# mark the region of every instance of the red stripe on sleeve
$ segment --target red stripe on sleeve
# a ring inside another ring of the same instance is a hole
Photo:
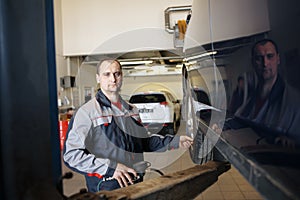
[[[91,177],[94,176],[100,179],[104,177],[103,176],[97,173],[89,173],[86,175]]]

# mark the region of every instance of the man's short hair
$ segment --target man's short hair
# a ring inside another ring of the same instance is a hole
[[[239,82],[240,81],[244,81],[244,78],[241,74],[239,77],[238,75],[237,81]]]
[[[121,70],[122,70],[122,66],[120,62],[116,59],[112,58],[104,58],[102,59],[101,59],[97,65],[97,74],[101,75],[100,74],[100,69],[101,65],[105,62],[110,62],[111,63],[115,62],[119,64],[117,65],[119,65]]]
[[[256,47],[259,45],[264,45],[268,42],[272,43],[274,47],[277,54],[279,53],[278,49],[278,45],[271,39],[269,39],[265,38],[265,39],[260,40],[255,43],[252,48],[252,58],[256,57],[255,56],[256,51]]]

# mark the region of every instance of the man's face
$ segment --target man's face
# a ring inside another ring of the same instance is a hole
[[[254,55],[254,63],[256,72],[259,78],[263,79],[264,81],[273,80],[277,77],[278,67],[280,60],[279,55],[276,51],[275,47],[274,46],[271,42],[268,42],[263,45],[262,44],[258,44],[255,49],[256,51]]]
[[[96,78],[98,83],[100,83],[100,86],[103,92],[104,91],[106,93],[112,93],[119,92],[122,85],[122,71],[120,65],[116,62],[109,61],[105,61],[101,64],[99,74],[96,74]]]

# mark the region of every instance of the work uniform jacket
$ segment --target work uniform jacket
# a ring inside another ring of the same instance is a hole
[[[249,98],[247,103],[237,111],[234,118],[226,121],[224,125],[224,130],[229,129],[235,129],[242,128],[246,126],[251,126],[263,136],[273,139],[278,136],[286,136],[300,144],[300,134],[299,130],[300,118],[300,108],[299,104],[300,102],[299,91],[296,90],[287,85],[282,78],[278,76],[276,81],[270,92],[269,96],[261,107],[259,111],[255,113],[256,109],[256,105],[258,92],[257,92]]]
[[[73,118],[70,122],[64,149],[63,157],[66,165],[77,172],[84,174],[89,191],[94,192],[100,190],[99,185],[99,181],[112,177],[118,162],[132,168],[134,163],[143,161],[143,152],[162,151],[179,147],[179,137],[154,135],[150,136],[146,132],[145,128],[141,125],[137,108],[129,104],[121,98],[121,109],[111,103],[100,89],[95,97],[79,108]],[[106,188],[109,190],[114,188]]]

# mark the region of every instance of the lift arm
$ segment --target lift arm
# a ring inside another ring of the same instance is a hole
[[[205,164],[201,165],[196,165],[191,168],[173,173],[161,176],[157,178],[147,180],[143,182],[137,184],[111,191],[102,191],[95,194],[91,193],[75,194],[68,199],[73,200],[78,199],[85,200],[121,200],[131,200],[144,199],[142,200],[150,199],[148,200],[157,199],[171,199],[175,200],[188,199],[193,199],[210,186],[218,180],[218,176],[230,169],[230,164],[227,162],[222,162],[210,161]]]

